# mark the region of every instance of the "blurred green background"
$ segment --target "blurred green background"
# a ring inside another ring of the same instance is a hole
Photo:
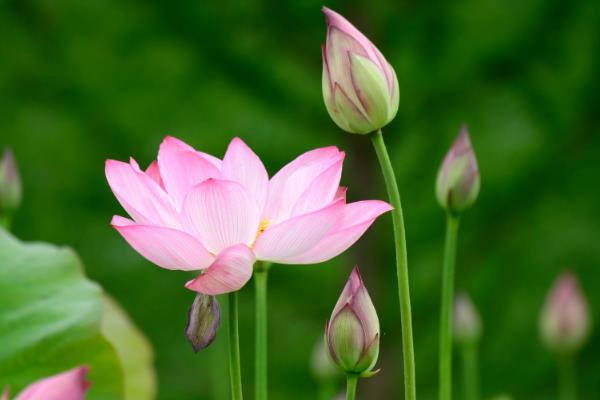
[[[194,355],[183,334],[188,308],[195,296],[182,286],[190,275],[156,268],[136,254],[109,225],[112,214],[124,214],[104,179],[104,159],[134,157],[144,166],[152,160],[163,137],[170,133],[209,153],[221,156],[233,135],[239,135],[260,155],[271,173],[307,149],[334,144],[347,151],[343,183],[350,187],[349,199],[386,198],[369,138],[342,133],[330,120],[322,103],[320,46],[326,32],[318,0],[264,1],[2,0],[0,8],[0,146],[13,146],[24,181],[24,203],[14,222],[15,234],[25,240],[41,240],[73,246],[80,254],[90,275],[118,299],[154,344],[159,382],[159,399],[226,399],[227,378],[223,329],[211,349]],[[600,318],[600,111],[598,98],[600,62],[600,3],[596,1],[527,0],[389,1],[327,1],[328,5],[347,16],[376,43],[397,71],[401,88],[401,105],[397,118],[384,131],[400,183],[406,218],[420,399],[434,399],[437,391],[437,343],[440,271],[445,217],[435,202],[433,187],[438,165],[463,121],[469,124],[482,175],[482,192],[476,207],[464,216],[459,239],[457,286],[468,291],[481,311],[485,330],[481,350],[482,386],[485,397],[507,392],[519,399],[550,399],[555,397],[554,358],[538,343],[538,311],[555,276],[567,266],[577,271],[597,322]],[[401,352],[390,217],[383,217],[348,253],[319,266],[275,266],[270,277],[270,391],[272,399],[315,399],[317,387],[310,374],[308,360],[352,266],[359,263],[382,321],[381,374],[360,383],[359,397],[373,399],[401,398]],[[600,326],[579,356],[581,399],[600,398]],[[243,376],[248,399],[253,397],[253,289],[251,283],[241,292]]]

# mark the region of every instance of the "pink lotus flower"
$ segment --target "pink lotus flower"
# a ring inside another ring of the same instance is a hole
[[[90,384],[86,381],[87,367],[82,366],[35,382],[24,389],[14,400],[80,400],[84,399]],[[2,396],[2,400],[9,400],[8,390],[5,390]]]
[[[386,202],[372,200],[346,204],[345,191],[339,187],[344,154],[335,147],[322,148],[307,152],[284,167],[270,179],[261,161],[241,139],[233,138],[222,160],[201,152],[172,137],[167,137],[160,146],[158,158],[144,173],[132,158],[129,163],[110,160],[106,162],[106,175],[110,186],[118,200],[133,220],[117,216],[113,217],[112,224],[136,251],[160,267],[178,270],[203,270],[199,276],[186,284],[187,288],[202,293],[213,295],[239,290],[251,277],[255,260],[262,260],[285,264],[311,264],[326,261],[340,254],[357,241],[378,216],[392,208]]]

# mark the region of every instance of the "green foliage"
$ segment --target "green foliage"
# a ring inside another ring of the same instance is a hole
[[[14,394],[36,380],[82,365],[90,366],[89,380],[93,383],[90,393],[90,399],[121,399],[123,389],[122,372],[118,357],[108,340],[103,337],[99,323],[102,311],[101,290],[98,286],[85,278],[77,257],[71,250],[40,243],[26,244],[18,241],[0,228],[0,303],[2,307],[0,314],[0,341],[3,345],[0,350],[0,374],[3,385],[9,385]]]
[[[155,385],[152,364],[152,352],[144,338],[114,301],[105,296],[98,285],[85,278],[79,259],[71,250],[42,243],[22,243],[5,231],[0,229],[0,341],[0,386],[9,385],[13,394],[37,380],[82,365],[90,366],[89,379],[92,383],[88,399],[111,400],[146,400],[154,398]]]
[[[153,365],[153,350],[143,335],[131,321],[122,308],[109,295],[103,295],[102,300],[103,309],[101,323],[101,330],[105,337],[113,346],[119,357],[124,375],[124,400],[150,400],[155,398],[156,390],[156,380]]]

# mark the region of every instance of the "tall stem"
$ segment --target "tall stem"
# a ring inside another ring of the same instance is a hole
[[[393,207],[392,214],[396,259],[396,270],[402,330],[402,340],[405,382],[405,400],[416,400],[416,379],[411,310],[407,258],[406,239],[400,195],[392,165],[386,148],[381,130],[370,135],[380,164],[389,198]]]
[[[356,396],[356,391],[358,379],[358,375],[356,374],[347,374],[347,383],[346,400],[355,400]]]
[[[243,400],[241,374],[240,356],[239,339],[238,316],[238,292],[233,292],[228,295],[229,320],[228,327],[229,367],[230,371],[231,396],[233,400]]]
[[[211,390],[211,398],[218,399],[224,399],[229,397],[229,386],[227,380],[222,378],[228,373],[228,340],[215,340],[211,345],[211,349],[207,352],[210,356],[210,362],[211,367],[209,370]],[[223,311],[224,325],[225,327],[225,316],[227,315],[228,305],[229,304],[227,295],[221,295],[217,297]]]
[[[570,354],[564,354],[558,360],[559,366],[559,400],[575,400],[577,397],[576,373],[575,368],[575,357]]]
[[[461,346],[462,360],[463,388],[464,400],[479,400],[479,382],[478,359],[478,352],[477,343],[468,343]]]
[[[267,332],[268,328],[267,309],[267,294],[268,272],[270,264],[264,263],[258,265],[254,272],[255,288],[255,322],[256,326],[255,339],[255,396],[256,400],[266,400],[268,396],[268,381],[267,366],[268,362],[267,351]]]
[[[457,236],[459,223],[459,218],[449,213],[447,219],[446,233],[442,277],[441,313],[440,332],[439,377],[439,396],[440,400],[451,400],[452,394],[452,318],[454,291],[454,272]]]

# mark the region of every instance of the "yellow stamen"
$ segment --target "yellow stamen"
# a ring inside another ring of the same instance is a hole
[[[255,238],[250,247],[251,248],[255,247],[254,246],[254,245],[261,234],[267,229],[269,225],[269,221],[266,219],[264,219],[260,221],[259,228]]]

